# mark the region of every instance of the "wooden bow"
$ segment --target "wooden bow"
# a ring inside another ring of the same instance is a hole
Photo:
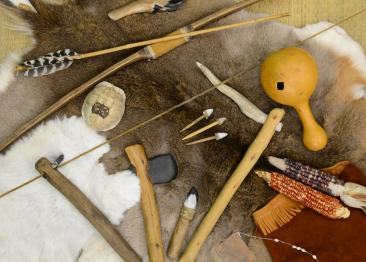
[[[0,144],[0,152],[1,152],[28,131],[37,125],[42,121],[72,100],[89,90],[100,81],[119,70],[139,61],[156,59],[184,44],[189,42],[189,38],[180,38],[180,39],[149,45],[108,68],[70,92],[64,96],[44,111],[31,120],[26,123],[16,130]],[[250,0],[248,1],[238,3],[218,11],[193,23],[175,31],[168,35],[173,35],[180,34],[197,30],[207,25],[224,17],[263,0]]]

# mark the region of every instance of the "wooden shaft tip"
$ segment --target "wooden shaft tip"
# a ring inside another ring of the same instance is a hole
[[[41,158],[36,162],[35,166],[37,169],[38,170],[44,167],[52,167],[52,164],[47,158],[43,157]]]
[[[150,3],[149,1],[135,1],[122,7],[116,9],[108,13],[109,18],[113,20],[114,21],[116,21],[127,16],[140,13],[152,13],[154,9],[154,3]]]
[[[140,144],[135,144],[133,145],[127,146],[125,149],[126,153],[127,151],[131,152],[129,151],[140,150],[144,150],[144,147]]]
[[[146,167],[148,163],[147,162],[147,158],[144,147],[140,144],[134,144],[136,145],[132,145],[125,148],[125,151],[132,165],[137,168],[138,167]]]
[[[278,116],[283,117],[285,113],[285,110],[281,108],[275,108],[271,110],[270,113],[273,117],[277,117],[274,115],[280,115]]]
[[[120,14],[118,11],[120,10],[114,10],[110,12],[109,11],[108,16],[111,20],[116,21],[120,19],[124,16],[126,15]]]

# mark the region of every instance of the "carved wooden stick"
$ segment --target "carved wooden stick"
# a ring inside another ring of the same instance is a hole
[[[180,5],[182,4],[183,0],[139,0],[131,2],[131,3],[116,9],[109,13],[108,15],[111,19],[115,21],[122,18],[133,14],[144,13],[150,13],[161,12],[161,11],[165,12],[169,12],[177,10]]]
[[[215,111],[212,109],[208,109],[204,111],[203,112],[202,116],[199,117],[189,124],[183,128],[180,132],[183,132],[189,129],[204,119],[208,119],[212,114]]]
[[[204,127],[201,128],[193,132],[182,138],[182,140],[186,140],[198,135],[216,126],[219,126],[223,124],[226,120],[226,118],[218,118],[218,119]]]
[[[259,133],[247,151],[239,165],[226,183],[208,212],[197,229],[179,262],[194,262],[202,246],[232,198],[239,187],[256,163],[269,144],[275,132],[276,127],[283,117],[285,113],[283,109],[273,109],[270,113],[267,119]]]
[[[141,196],[141,207],[144,219],[146,238],[149,256],[149,260],[152,262],[161,262],[165,261],[164,249],[161,230],[159,209],[157,205],[155,193],[149,176],[148,175],[147,157],[146,156],[145,151],[142,145],[135,145],[124,148],[131,163],[136,169],[137,176],[140,178]]]
[[[127,242],[109,221],[103,214],[82,192],[57,170],[52,167],[52,163],[46,158],[41,158],[36,164],[36,168],[45,179],[71,202],[97,230],[118,254],[125,261],[129,261],[133,262],[138,261],[142,261],[140,258]]]
[[[224,138],[229,134],[226,133],[215,133],[215,135],[213,136],[208,137],[201,139],[188,143],[184,144],[187,145],[195,145],[211,141],[215,140],[218,141]]]
[[[233,88],[225,84],[219,85],[221,82],[206,66],[198,62],[195,62],[199,68],[208,79],[214,86],[218,85],[217,90],[228,97],[236,103],[242,113],[253,120],[262,124],[264,123],[267,117],[267,114],[263,112],[255,105],[244,96]],[[282,128],[283,124],[280,122],[276,128],[276,131],[280,132]]]

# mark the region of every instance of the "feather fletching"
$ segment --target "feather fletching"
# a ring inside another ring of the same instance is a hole
[[[170,0],[166,5],[162,6],[158,4],[155,4],[154,6],[153,13],[160,12],[169,12],[176,11],[183,2],[183,0]]]
[[[73,56],[77,55],[76,52],[69,49],[62,50],[57,50],[59,51],[49,53],[36,59],[28,60],[22,63],[21,66],[25,69],[18,72],[18,74],[27,77],[38,77],[52,74],[59,71],[66,69],[72,65],[73,61]]]

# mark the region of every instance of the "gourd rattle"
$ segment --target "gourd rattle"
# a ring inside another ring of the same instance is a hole
[[[325,131],[316,121],[311,111],[309,104],[309,100],[316,87],[318,76],[318,71],[316,63],[312,56],[306,51],[300,48],[294,47],[290,47],[279,50],[269,55],[262,64],[260,76],[262,85],[268,96],[275,101],[281,104],[291,106],[297,111],[303,126],[303,143],[309,150],[318,151],[324,148],[327,143],[327,135]]]

